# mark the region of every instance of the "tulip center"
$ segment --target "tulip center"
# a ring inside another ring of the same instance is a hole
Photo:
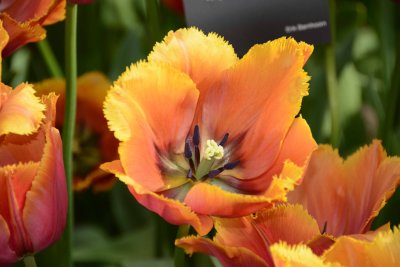
[[[194,181],[203,181],[208,179],[216,177],[220,174],[225,170],[230,170],[236,167],[239,163],[239,161],[233,162],[228,162],[227,159],[224,159],[225,153],[224,146],[228,139],[229,135],[227,132],[218,144],[215,140],[211,139],[206,140],[202,158],[200,158],[200,128],[196,125],[194,129],[193,137],[186,140],[184,153],[185,157],[189,164],[190,168],[186,176]]]

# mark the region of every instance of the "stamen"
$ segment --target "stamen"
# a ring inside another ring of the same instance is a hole
[[[188,178],[192,178],[193,174],[193,173],[191,168],[188,172],[188,173],[186,177]]]
[[[224,146],[228,139],[229,135],[229,133],[226,133],[222,139],[219,144],[220,146]]]
[[[197,146],[200,144],[200,132],[199,127],[197,124],[194,128],[193,139],[193,143],[196,147]]]
[[[224,150],[222,146],[217,144],[214,140],[210,139],[206,141],[206,148],[204,152],[204,155],[205,159],[209,160],[214,159],[222,159],[224,155]]]
[[[193,138],[193,143],[195,147],[195,165],[197,168],[200,162],[200,152],[199,148],[200,140],[200,130],[198,125],[196,125],[194,129]]]
[[[224,168],[222,167],[219,168],[215,170],[211,170],[208,174],[208,177],[211,178],[213,178],[220,174],[222,171],[223,173]]]
[[[184,152],[185,158],[189,159],[192,157],[192,153],[188,139],[185,143]]]
[[[233,169],[237,166],[238,166],[240,162],[239,160],[237,161],[231,162],[224,165],[224,169],[228,170],[232,170]]]

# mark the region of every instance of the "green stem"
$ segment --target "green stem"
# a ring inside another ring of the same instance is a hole
[[[329,105],[331,118],[331,143],[334,147],[338,147],[340,143],[340,132],[341,134],[340,124],[338,96],[338,85],[336,69],[336,64],[335,41],[335,5],[334,0],[330,0],[330,19],[332,40],[330,44],[326,46],[325,51],[326,82],[329,101]]]
[[[148,50],[151,51],[153,46],[158,40],[160,36],[160,32],[159,11],[159,5],[157,0],[147,0],[146,3],[146,18],[147,22],[148,38]]]
[[[24,257],[24,259],[23,259],[25,267],[37,267],[35,259],[33,255],[29,256]]]
[[[37,43],[39,50],[41,53],[49,71],[53,77],[59,78],[63,77],[63,74],[61,69],[53,52],[46,38],[44,40],[38,43]]]
[[[179,248],[180,247],[175,247],[174,260],[175,264],[173,265],[176,267],[184,267],[188,266],[186,254],[184,253],[183,249]],[[180,225],[178,229],[176,239],[186,236],[189,234],[190,226],[191,225]]]
[[[387,106],[383,127],[382,134],[383,140],[384,138],[385,145],[388,149],[392,148],[391,140],[394,131],[396,110],[397,108],[397,102],[399,97],[400,81],[400,43],[397,46],[395,66],[393,72],[390,86],[389,91],[387,95],[386,102],[386,108]]]
[[[63,155],[66,175],[67,179],[68,195],[68,212],[67,223],[65,231],[66,240],[67,244],[65,253],[67,254],[68,262],[67,266],[73,266],[72,257],[72,240],[74,215],[73,190],[73,141],[75,128],[76,106],[76,99],[77,91],[76,87],[77,81],[77,51],[76,47],[77,31],[77,4],[67,3],[65,42],[66,81],[65,112],[64,123],[62,136],[63,138]]]

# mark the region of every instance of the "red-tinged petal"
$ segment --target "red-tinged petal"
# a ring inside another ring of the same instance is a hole
[[[190,236],[179,239],[175,241],[175,245],[184,249],[188,254],[192,254],[195,252],[204,253],[215,257],[221,262],[222,266],[229,267],[266,267],[270,266],[261,258],[256,254],[245,248],[241,247],[230,247],[222,245],[216,242],[210,240],[206,238]]]
[[[341,265],[337,263],[333,262],[328,262],[314,254],[311,249],[304,245],[291,246],[284,243],[279,243],[271,246],[271,253],[273,257],[275,267],[340,267]]]
[[[124,174],[124,171],[120,161],[117,160],[112,162],[106,163],[101,165],[101,168],[106,171],[113,173],[123,182],[128,185],[129,190],[139,203],[158,214],[167,221],[172,224],[180,225],[185,224],[189,224],[193,226],[199,234],[204,235],[208,233],[213,228],[213,222],[210,216],[196,214],[186,205],[179,201],[167,198],[161,195],[148,191],[139,184]]]
[[[166,63],[189,75],[196,84],[202,94],[209,89],[212,83],[217,80],[221,73],[233,65],[238,59],[232,46],[227,43],[223,38],[214,33],[206,35],[201,31],[195,28],[181,29],[175,32],[169,32],[162,42],[155,45],[154,50],[148,57],[149,61]]]
[[[274,243],[278,242],[282,240],[290,244],[304,243],[313,238],[314,236],[319,235],[319,230],[316,222],[300,205],[290,206],[282,205],[274,208],[262,210],[250,216],[232,219],[228,219],[216,218],[215,223],[217,234],[214,239],[222,245],[230,247],[245,247],[261,257],[267,262],[272,262],[271,256],[269,250],[269,246]]]
[[[308,164],[312,151],[316,149],[317,145],[311,134],[310,128],[305,120],[301,118],[296,118],[289,130],[284,140],[277,159],[269,170],[258,177],[250,179],[236,179],[222,178],[233,187],[246,192],[251,192],[255,194],[260,193],[264,193],[265,195],[286,201],[286,192],[293,189],[295,185],[300,183],[303,175],[303,171]],[[261,156],[259,164],[263,165],[262,158]]]
[[[65,1],[56,0],[39,0],[33,1],[17,0],[13,0],[11,5],[1,11],[6,13],[17,21],[22,22],[33,20],[38,20],[44,17],[50,13],[48,12],[55,7],[56,2],[62,3],[63,1],[65,6]]]
[[[0,20],[2,20],[4,29],[6,30],[9,36],[9,40],[6,46],[2,52],[2,56],[5,57],[9,56],[13,52],[20,47],[28,43],[35,42],[39,41],[44,39],[46,35],[45,31],[39,24],[26,22],[24,23],[20,23],[15,20],[7,14],[3,13],[0,13]]]
[[[308,242],[307,241],[307,246],[311,248],[311,249],[314,253],[315,254],[319,256],[321,255],[335,243],[335,239],[331,236],[324,234],[320,234],[322,235],[318,235],[314,238]]]
[[[327,260],[340,262],[342,264],[346,266],[359,267],[377,267],[381,266],[390,267],[395,267],[399,266],[400,260],[400,233],[399,228],[395,227],[393,231],[390,230],[381,232],[371,241],[361,240],[347,236],[340,237],[332,247],[323,255]]]
[[[41,250],[57,240],[62,234],[66,222],[67,206],[67,195],[66,184],[62,154],[62,146],[60,134],[57,129],[49,126],[42,158],[36,175],[32,183],[32,187],[26,196],[26,203],[23,212],[23,218],[25,226],[31,237],[35,252]]]
[[[27,84],[21,84],[13,90],[5,85],[0,85],[0,136],[3,135],[12,133],[22,135],[28,135],[34,133],[39,128],[41,121],[44,117],[44,113],[45,107],[35,95],[35,92],[31,85]]]
[[[22,210],[25,204],[26,197],[26,193],[31,187],[33,179],[38,167],[38,163],[28,163],[26,164],[11,165],[0,167],[0,194],[3,198],[0,204],[0,216],[2,216],[8,225],[10,233],[10,239],[9,243],[10,247],[17,255],[19,257],[26,253],[34,252],[31,238],[23,223]]]
[[[281,205],[272,209],[268,209],[263,211],[257,212],[255,216],[250,216],[258,229],[269,241],[271,244],[282,240],[289,244],[305,243],[320,233],[317,222],[306,211],[301,205],[288,205],[290,206]]]
[[[229,133],[229,140],[239,140],[243,138],[239,144],[239,148],[235,153],[236,160],[240,160],[240,166],[243,177],[248,178],[257,177],[272,167],[279,153],[284,138],[300,108],[302,97],[308,94],[308,82],[309,78],[302,68],[313,48],[305,43],[298,43],[292,39],[281,38],[261,45],[257,45],[250,49],[246,55],[230,69],[226,71],[218,82],[212,85],[213,90],[207,90],[200,116],[204,137],[222,138],[225,133]],[[268,184],[268,180],[264,183]]]
[[[272,202],[274,199],[262,196],[240,194],[228,192],[216,186],[206,183],[196,183],[189,191],[184,199],[184,203],[197,213],[202,214],[223,217],[237,217],[244,216],[263,208],[272,206]]]
[[[372,220],[383,206],[386,200],[393,192],[400,180],[400,159],[396,157],[388,158],[379,141],[375,141],[369,146],[361,149],[350,157],[343,163],[338,153],[328,146],[321,146],[313,154],[302,184],[295,190],[288,194],[289,202],[294,203],[299,203],[305,206],[310,213],[318,222],[321,229],[327,222],[327,233],[335,236],[366,233]]]
[[[10,247],[10,240],[9,242],[10,236],[10,232],[6,222],[2,216],[0,214],[0,265],[3,266],[3,265],[8,266],[5,264],[10,264],[15,262],[18,260],[18,256],[15,253]]]

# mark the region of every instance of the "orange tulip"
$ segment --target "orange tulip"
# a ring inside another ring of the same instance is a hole
[[[232,219],[216,219],[215,226],[217,233],[212,240],[199,236],[191,236],[182,238],[176,241],[176,245],[185,249],[187,253],[200,252],[216,256],[223,266],[247,266],[251,267],[272,266],[332,266],[325,262],[312,252],[312,250],[303,244],[312,241],[315,236],[319,235],[319,230],[316,222],[300,205],[290,206],[286,206],[282,205],[274,208],[261,211],[255,215]]]
[[[77,166],[74,181],[74,189],[78,191],[85,189],[92,185],[95,191],[102,191],[110,189],[114,184],[116,180],[115,176],[98,169],[101,162],[110,161],[117,158],[117,148],[118,144],[111,131],[108,131],[107,122],[102,113],[102,105],[110,85],[109,81],[102,73],[96,72],[89,72],[78,78],[77,85],[77,94],[76,137],[77,137],[74,157],[77,159]],[[39,95],[45,95],[54,92],[60,96],[57,105],[56,127],[60,130],[63,126],[64,120],[65,88],[65,79],[54,78],[48,79],[34,85]]]
[[[41,101],[35,96],[33,88],[28,84],[21,84],[14,90],[0,83],[0,234],[0,264],[9,264],[15,262],[23,256],[32,254],[45,248],[58,239],[63,231],[66,220],[67,206],[67,194],[62,155],[62,145],[59,133],[52,125],[54,118],[55,103],[57,98],[54,94],[43,97]]]
[[[9,55],[18,48],[30,42],[36,42],[44,39],[46,35],[46,32],[43,26],[53,24],[64,19],[65,15],[65,8],[66,0],[37,0],[33,1],[19,0],[6,0],[0,2],[0,19],[3,23],[3,25],[9,36],[9,41],[2,53],[3,57],[5,57]]]
[[[285,200],[287,191],[300,181],[310,154],[316,145],[306,121],[300,117],[295,118],[299,111],[303,96],[308,94],[308,77],[302,68],[314,47],[284,38],[253,47],[242,59],[238,59],[231,46],[215,34],[206,35],[194,28],[170,32],[163,42],[156,45],[147,62],[142,62],[132,65],[112,86],[104,104],[104,110],[109,126],[119,141],[119,160],[102,165],[103,169],[113,173],[128,186],[131,192],[140,203],[173,224],[191,224],[200,234],[206,234],[212,227],[213,222],[210,216],[227,217],[237,217],[247,215],[262,208],[271,206],[273,202]]]
[[[302,204],[317,221],[321,230],[325,228],[327,233],[334,236],[363,234],[368,231],[373,220],[400,183],[400,158],[387,156],[379,141],[375,140],[371,145],[362,148],[344,161],[335,150],[326,145],[322,145],[313,153],[302,184],[287,195],[289,202]]]
[[[217,234],[212,241],[202,237],[188,237],[177,240],[175,244],[184,248],[188,253],[201,252],[216,256],[224,266],[278,266],[271,246],[282,241],[290,245],[305,244],[317,255],[322,255],[321,259],[340,263],[346,266],[394,266],[400,262],[389,255],[400,252],[400,237],[398,229],[393,235],[388,233],[388,224],[375,231],[367,232],[373,219],[394,191],[400,180],[400,157],[387,157],[379,141],[374,141],[372,145],[362,148],[343,162],[338,153],[329,146],[323,145],[313,152],[301,185],[287,194],[289,202],[302,204],[312,216],[308,214],[298,206],[284,206],[259,212],[255,218],[251,216],[235,219],[216,219],[216,228]],[[385,256],[387,264],[375,265]],[[389,239],[392,247],[384,244]],[[381,251],[376,255],[372,255],[374,250]],[[366,243],[377,239],[375,243]]]

